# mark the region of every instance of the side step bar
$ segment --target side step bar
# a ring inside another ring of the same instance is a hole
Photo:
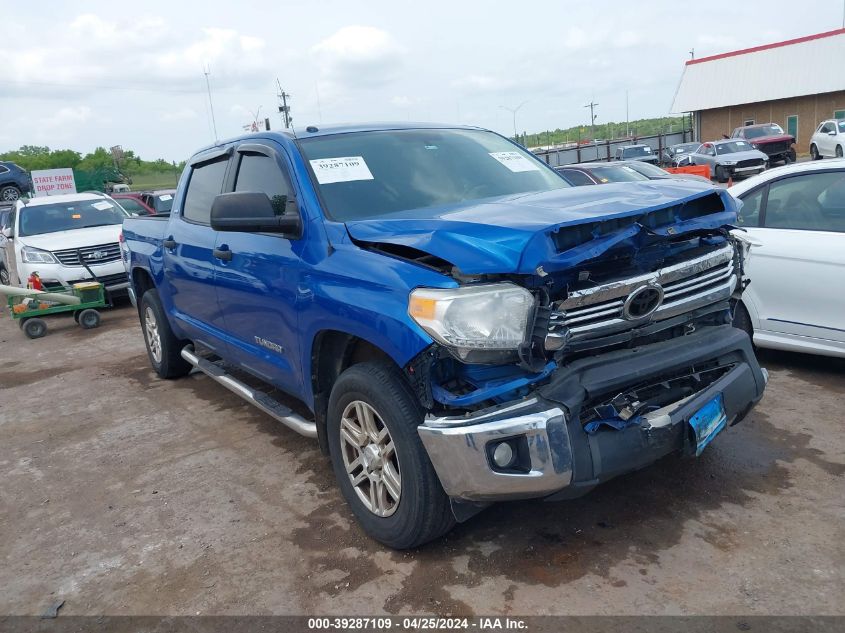
[[[195,354],[192,346],[188,345],[180,351],[182,358],[220,384],[243,398],[286,426],[303,436],[311,438],[317,438],[317,431],[316,424],[304,418],[263,392],[252,388],[236,379],[217,365]]]

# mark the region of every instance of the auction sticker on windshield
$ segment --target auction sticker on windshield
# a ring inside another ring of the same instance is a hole
[[[113,205],[107,202],[103,201],[99,201],[92,204],[91,206],[97,210],[104,211],[112,209]]]
[[[530,160],[518,152],[514,151],[507,151],[505,152],[491,152],[489,155],[515,173],[540,170],[538,166]]]
[[[373,176],[362,156],[329,158],[309,160],[319,183],[324,184],[365,180],[374,180]]]

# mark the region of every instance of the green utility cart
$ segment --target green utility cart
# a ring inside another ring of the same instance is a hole
[[[71,289],[50,290],[46,293],[36,292],[8,297],[8,304],[12,318],[19,321],[19,326],[27,337],[31,339],[43,337],[47,331],[47,322],[43,317],[50,315],[72,313],[76,322],[84,329],[91,329],[99,326],[101,319],[98,309],[107,306],[103,284],[96,282],[85,282],[74,285]],[[49,295],[68,295],[79,299],[79,303],[65,304],[49,299]]]

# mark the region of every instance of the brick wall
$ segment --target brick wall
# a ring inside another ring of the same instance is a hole
[[[810,138],[821,121],[833,117],[834,110],[845,110],[845,91],[836,92],[757,103],[705,110],[698,113],[700,123],[701,141],[719,140],[724,133],[730,135],[735,128],[743,125],[746,120],[752,119],[757,123],[777,122],[786,132],[787,128],[787,116],[798,115],[798,132],[796,142],[797,154],[805,154],[809,152],[809,144]]]

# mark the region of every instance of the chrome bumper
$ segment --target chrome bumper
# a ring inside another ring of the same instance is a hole
[[[428,417],[417,430],[446,493],[453,498],[470,501],[489,501],[538,497],[545,496],[568,486],[572,479],[572,454],[564,411],[559,408],[540,403],[536,398],[516,404],[479,412],[475,415],[454,417]],[[488,457],[488,444],[497,440],[521,436],[526,439],[530,460],[530,471],[522,473],[501,472],[494,469]]]

